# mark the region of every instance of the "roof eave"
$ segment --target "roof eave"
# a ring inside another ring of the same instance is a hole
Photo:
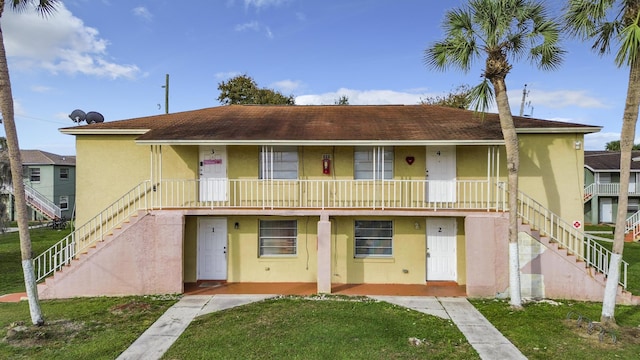
[[[578,127],[556,128],[517,128],[516,131],[517,133],[528,134],[543,133],[547,134],[560,133],[582,133],[586,134],[591,133],[596,133],[601,131],[602,127],[593,126],[595,127]]]
[[[264,139],[260,140],[135,140],[138,145],[246,145],[259,145],[290,146],[294,145],[299,146],[417,146],[440,145],[482,145],[486,146],[497,145],[504,145],[504,140],[275,140]]]
[[[63,134],[74,135],[142,135],[148,132],[151,129],[92,129],[70,128],[63,128],[58,130]]]

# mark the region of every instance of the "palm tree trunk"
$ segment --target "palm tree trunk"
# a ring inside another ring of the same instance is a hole
[[[0,28],[0,104],[6,136],[9,155],[17,216],[17,221],[19,232],[22,264],[27,295],[29,304],[31,318],[33,325],[42,325],[44,322],[39,302],[32,258],[32,253],[31,242],[28,225],[27,207],[26,202],[24,185],[22,177],[22,164],[18,139],[14,118],[13,100],[3,36],[2,30]],[[0,19],[4,8],[4,0],[0,1]]]
[[[601,316],[601,322],[606,324],[615,323],[615,310],[616,298],[620,274],[620,268],[624,246],[624,241],[628,203],[628,193],[632,155],[632,150],[635,138],[635,132],[638,115],[638,109],[640,105],[640,52],[630,67],[628,86],[628,90],[626,100],[621,133],[620,148],[620,186],[613,246],[603,300],[603,304]]]
[[[510,304],[512,308],[518,309],[522,309],[518,239],[517,207],[518,189],[519,151],[519,144],[515,127],[508,100],[504,79],[496,79],[491,81],[494,87],[500,122],[506,149],[508,177],[508,195],[509,217],[509,274]]]

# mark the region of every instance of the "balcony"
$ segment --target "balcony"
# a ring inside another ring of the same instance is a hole
[[[620,183],[593,183],[586,186],[584,190],[584,198],[585,202],[586,202],[595,196],[619,196],[620,192]],[[636,196],[640,196],[640,187],[633,183],[629,187],[628,195]]]
[[[486,180],[433,181],[417,180],[270,180],[248,179],[214,179],[192,180],[175,179],[177,180],[162,180],[150,186],[148,199],[150,207],[158,209],[185,208],[236,208],[259,209],[361,209],[376,210],[395,209],[436,210],[440,209],[459,210],[502,210],[506,208],[506,193]]]

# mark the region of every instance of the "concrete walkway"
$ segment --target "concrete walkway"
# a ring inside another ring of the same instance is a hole
[[[395,296],[369,296],[374,299],[387,302],[446,319],[451,319],[466,337],[468,341],[479,354],[482,359],[493,360],[527,359],[524,355],[498,331],[465,298],[453,297]],[[278,295],[191,295],[185,296],[169,309],[126,350],[116,359],[121,360],[137,359],[145,360],[153,360],[160,359],[169,348],[178,338],[194,318],[201,315],[271,298]]]

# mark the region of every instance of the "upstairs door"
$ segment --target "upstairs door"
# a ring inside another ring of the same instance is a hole
[[[226,146],[200,146],[199,165],[199,174],[200,188],[199,195],[200,201],[226,201],[228,197],[227,159]]]
[[[456,202],[456,150],[455,146],[428,146],[426,160],[426,178],[427,182],[426,197],[427,202]]]
[[[197,280],[227,280],[227,218],[198,218],[198,240],[197,263]]]
[[[426,260],[426,281],[457,281],[457,275],[456,218],[447,218],[431,217],[427,219],[426,234],[427,249]]]

